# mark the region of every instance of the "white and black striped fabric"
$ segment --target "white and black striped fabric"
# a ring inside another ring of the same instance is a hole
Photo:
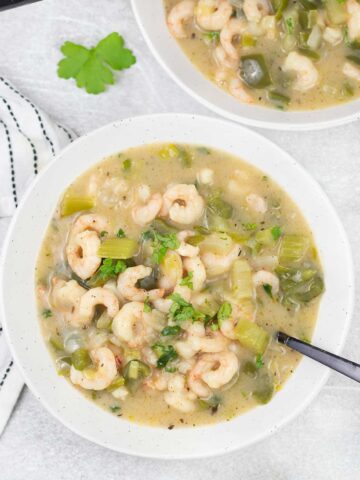
[[[66,145],[73,140],[74,134],[62,126],[55,123],[9,82],[0,76],[0,249],[11,218],[24,192],[42,167]],[[12,359],[5,340],[0,317],[0,435],[2,433],[15,404],[23,385],[23,381]]]

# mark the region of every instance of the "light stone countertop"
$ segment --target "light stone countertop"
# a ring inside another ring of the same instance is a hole
[[[151,55],[135,23],[128,0],[44,0],[38,4],[0,14],[0,73],[9,79],[31,99],[60,122],[81,134],[117,119],[134,115],[157,112],[183,112],[213,115],[187,96],[164,72]],[[360,386],[336,374],[331,374],[329,381],[315,401],[295,420],[271,437],[244,450],[221,457],[207,460],[165,462],[140,459],[118,454],[90,443],[69,431],[50,415],[25,387],[4,434],[0,439],[0,480],[124,479],[171,480],[184,479],[308,480],[358,480],[360,476]],[[318,132],[295,133],[268,131],[260,131],[291,154],[311,173],[327,192],[345,226],[353,251],[356,273],[360,270],[360,169],[360,124],[354,124]],[[100,96],[90,96],[75,88],[72,83],[58,79],[56,75],[56,64],[59,58],[59,47],[65,39],[87,44],[94,43],[112,31],[119,31],[136,54],[139,61],[135,67],[121,75],[119,83]],[[360,363],[360,318],[355,314],[343,354]],[[360,291],[357,287],[355,313],[360,305]]]

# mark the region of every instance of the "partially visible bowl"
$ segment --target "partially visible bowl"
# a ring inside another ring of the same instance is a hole
[[[217,113],[232,120],[248,125],[270,129],[289,130],[316,130],[344,124],[360,119],[360,99],[333,107],[323,109],[298,112],[292,111],[284,111],[253,105],[242,104],[209,80],[191,63],[176,41],[170,34],[167,27],[163,1],[132,0],[133,10],[142,33],[154,56],[171,77],[190,95],[202,104]]]
[[[328,377],[328,369],[304,358],[284,387],[269,404],[255,409],[230,421],[210,426],[169,430],[138,425],[117,418],[86,399],[63,378],[56,375],[55,367],[42,337],[38,320],[34,288],[35,284],[34,268],[42,240],[60,195],[74,179],[104,157],[132,147],[155,142],[188,143],[203,145],[227,151],[246,160],[274,179],[299,205],[313,232],[324,269],[326,291],[322,299],[319,316],[314,335],[314,344],[339,354],[349,327],[353,301],[353,278],[351,254],[344,230],[331,204],[319,186],[289,155],[261,136],[231,122],[203,117],[171,114],[130,118],[113,123],[79,139],[69,146],[41,173],[25,196],[13,220],[5,242],[0,273],[0,312],[15,361],[20,368],[27,384],[36,396],[52,414],[72,430],[87,439],[120,452],[147,457],[168,458],[182,458],[201,457],[224,453],[246,446],[274,432],[296,415],[312,400]]]

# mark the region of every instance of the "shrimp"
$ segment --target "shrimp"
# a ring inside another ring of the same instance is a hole
[[[144,303],[140,302],[131,302],[124,305],[117,314],[114,319],[112,325],[112,330],[116,337],[128,344],[130,348],[137,348],[150,342],[153,338],[156,331],[154,327],[160,329],[161,325],[156,316],[154,318],[154,311],[148,313],[144,311]]]
[[[225,68],[227,69],[234,70],[237,68],[238,64],[238,60],[239,59],[230,57],[225,50],[220,44],[219,46],[218,46],[214,49],[213,54],[215,60],[219,67]]]
[[[90,230],[85,230],[75,235],[71,235],[70,239],[66,247],[66,253],[68,262],[71,268],[81,279],[86,280],[94,274],[101,265],[101,257],[98,256],[98,252],[101,242],[97,233]]]
[[[253,194],[249,194],[246,198],[246,201],[250,208],[254,210],[254,211],[258,213],[265,214],[268,208],[266,200],[262,197],[256,194],[252,193]]]
[[[150,198],[146,204],[138,206],[135,206],[132,210],[132,217],[134,221],[137,225],[144,226],[152,222],[156,217],[160,211],[162,206],[162,195],[159,193],[154,193]]]
[[[270,13],[270,8],[268,0],[244,0],[243,6],[243,10],[246,17],[249,22],[253,22],[258,23],[260,22],[262,18]]]
[[[311,89],[317,84],[319,77],[318,71],[317,70],[310,59],[294,51],[289,53],[284,62],[282,68],[283,72],[288,72],[292,71],[296,72],[297,77],[293,85],[294,90],[302,91],[306,91]]]
[[[220,33],[220,39],[221,45],[228,56],[235,61],[238,61],[239,57],[239,52],[233,44],[234,37],[240,37],[246,30],[247,26],[247,22],[243,19],[231,18],[222,29]]]
[[[170,12],[167,21],[169,30],[173,37],[178,38],[186,38],[187,34],[183,25],[190,20],[194,16],[195,2],[192,0],[183,0],[174,6]]]
[[[239,255],[240,251],[240,246],[236,244],[230,251],[227,255],[220,255],[210,252],[205,252],[201,254],[201,259],[205,267],[207,276],[214,277],[225,273],[229,271],[233,263]]]
[[[169,186],[163,196],[163,208],[161,212],[163,216],[168,216],[173,222],[185,225],[193,223],[200,219],[203,214],[205,205],[204,206],[204,201],[194,185],[180,184],[175,184],[177,185]]]
[[[152,301],[153,304],[156,309],[163,313],[168,313],[173,303],[172,299],[166,298],[159,298]],[[192,292],[190,288],[186,286],[182,286],[178,284],[174,287],[173,293],[178,293],[185,301],[189,302],[191,298]]]
[[[257,288],[260,286],[266,285],[270,285],[272,289],[272,293],[275,295],[279,292],[279,281],[278,277],[274,274],[265,270],[260,270],[254,274],[252,278],[254,287]]]
[[[179,355],[189,361],[193,356],[199,352],[206,353],[217,353],[222,351],[228,346],[228,341],[220,332],[206,332],[204,325],[198,322],[193,323],[187,329],[187,336],[186,340],[181,340],[175,343],[175,348]],[[187,328],[184,325],[183,328]]]
[[[90,325],[94,316],[96,306],[101,305],[106,306],[108,317],[114,318],[119,310],[119,302],[117,297],[107,288],[98,287],[89,290],[81,297],[74,321],[78,327],[84,327]]]
[[[350,63],[349,62],[345,62],[345,63],[342,70],[343,74],[347,76],[347,77],[359,82],[360,82],[360,69],[356,67]]]
[[[164,293],[164,289],[155,289],[147,291],[147,290],[136,287],[137,282],[142,279],[150,275],[152,271],[151,267],[147,267],[142,265],[137,266],[129,268],[119,275],[117,283],[117,287],[120,293],[126,300],[133,301],[142,302],[149,298],[150,301],[163,297]]]
[[[167,404],[172,407],[184,413],[188,413],[195,410],[195,405],[194,400],[196,400],[196,395],[192,392],[187,390],[185,384],[186,380],[184,375],[177,374],[172,376],[168,382],[168,391],[164,395],[164,399]]]
[[[249,103],[247,104],[253,103],[254,99],[253,98],[246,90],[243,83],[239,78],[235,77],[230,81],[229,86],[229,90],[230,94],[243,103]]]
[[[239,362],[237,357],[233,352],[227,351],[222,352],[202,354],[188,375],[188,384],[190,388],[197,396],[205,398],[211,396],[211,389],[218,389],[231,381],[234,376],[239,372]]]
[[[176,251],[180,256],[184,257],[188,257],[190,258],[198,256],[199,252],[199,247],[188,244],[186,241],[187,238],[194,235],[194,232],[189,230],[183,230],[185,231],[180,231],[177,235],[178,240],[180,241],[180,245]]]
[[[197,7],[196,12],[196,20],[198,24],[202,29],[207,30],[214,31],[221,30],[224,26],[231,16],[233,12],[233,8],[228,0],[200,0]]]
[[[192,280],[192,287],[193,291],[198,292],[202,290],[204,286],[206,279],[206,271],[203,263],[200,258],[201,257],[196,256],[191,258],[184,258],[183,263],[184,267],[187,273],[191,273],[192,275],[191,282]]]
[[[231,304],[232,308],[232,312],[230,318],[223,320],[219,323],[221,333],[227,338],[232,340],[236,340],[235,328],[240,318],[248,320],[253,322],[255,319],[255,309],[252,301],[245,301],[240,304]]]
[[[349,40],[353,41],[360,38],[360,4],[355,0],[347,0],[346,5],[347,11],[349,16],[348,21],[348,30]]]
[[[94,231],[99,234],[103,231],[107,231],[109,227],[108,222],[106,218],[98,214],[85,214],[78,217],[71,228],[70,237],[78,234],[87,230]]]
[[[74,280],[66,281],[55,276],[52,280],[52,288],[50,297],[51,303],[54,308],[64,313],[64,317],[67,322],[71,323],[74,319],[74,313],[78,307],[81,297],[85,294],[86,290],[82,287]]]
[[[70,378],[72,383],[88,390],[105,390],[113,381],[117,374],[117,368],[114,354],[108,347],[101,347],[90,352],[90,355],[96,367],[96,370],[89,369],[87,370],[76,370],[74,366],[71,366],[70,371]]]

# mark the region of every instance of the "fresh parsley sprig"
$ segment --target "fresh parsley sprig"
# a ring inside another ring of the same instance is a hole
[[[180,243],[175,233],[162,234],[154,230],[150,230],[142,233],[142,240],[151,240],[152,242],[153,253],[152,254],[152,261],[156,264],[160,264],[164,258],[168,250],[175,250],[180,247]]]
[[[61,50],[65,57],[58,64],[58,77],[65,79],[73,78],[79,88],[84,88],[90,94],[98,94],[104,92],[107,85],[114,85],[115,79],[112,70],[120,71],[129,68],[136,63],[136,59],[131,50],[124,47],[124,38],[115,31],[101,40],[94,48],[89,48],[67,41],[62,45]]]

